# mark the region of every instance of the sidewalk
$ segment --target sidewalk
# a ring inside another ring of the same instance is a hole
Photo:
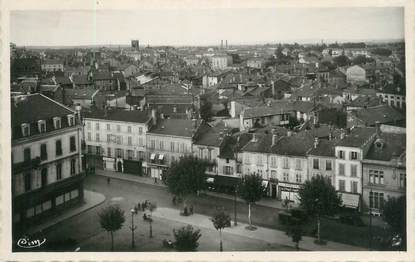
[[[237,235],[250,238],[277,244],[294,247],[295,245],[290,236],[287,236],[285,232],[256,226],[257,230],[251,231],[244,228],[248,225],[243,223],[238,223],[238,226],[233,226],[229,228],[226,228],[222,231],[225,233]],[[181,216],[178,211],[178,210],[170,208],[158,208],[153,212],[153,216],[165,219],[188,224],[198,228],[202,227],[215,230],[211,221],[210,217],[199,214],[194,214],[190,216]],[[327,245],[318,245],[314,243],[315,238],[303,236],[300,245],[301,249],[313,251],[367,251],[367,249],[335,242],[327,241]]]
[[[27,233],[30,234],[44,230],[58,223],[77,215],[90,209],[104,202],[106,198],[103,194],[86,190],[84,190],[84,203],[79,206],[73,207],[66,210],[61,214],[47,218],[44,223],[35,226],[30,228]]]
[[[99,175],[112,178],[112,179],[116,179],[145,184],[162,187],[167,187],[162,181],[158,181],[158,183],[154,183],[154,179],[150,177],[139,176],[111,171],[106,170],[96,169],[96,175]],[[273,208],[278,209],[287,209],[282,206],[282,202],[275,199],[265,198],[257,202],[256,201],[256,205]],[[229,199],[234,201],[234,196],[222,193],[206,191],[202,194],[204,194],[215,197]],[[237,200],[239,202],[245,203],[245,201],[238,197]],[[295,204],[292,204],[292,208],[296,206]]]

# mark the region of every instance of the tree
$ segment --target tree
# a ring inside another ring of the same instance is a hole
[[[122,228],[123,224],[125,221],[124,211],[119,208],[121,207],[117,206],[108,206],[100,211],[98,214],[101,227],[108,232],[110,232],[111,236],[111,251],[115,250],[114,249],[114,237],[113,235],[115,231],[117,231]]]
[[[336,213],[341,204],[341,200],[335,189],[331,184],[330,180],[320,175],[318,175],[307,181],[304,185],[304,187],[299,190],[300,205],[308,214],[317,217],[317,237],[318,243],[321,243],[320,232],[320,222],[321,216],[328,215],[332,215]]]
[[[395,234],[400,234],[402,238],[402,243],[403,243],[402,247],[406,248],[406,196],[402,196],[398,198],[390,198],[385,202],[383,210],[383,218],[386,223],[391,227]]]
[[[365,64],[369,61],[367,61],[366,56],[360,55],[356,56],[354,59],[353,57],[352,64],[355,65],[360,65]]]
[[[214,226],[217,231],[218,229],[220,236],[220,251],[223,251],[222,236],[222,230],[226,227],[230,227],[231,225],[231,217],[222,210],[223,211],[217,211],[211,219]]]
[[[206,101],[203,102],[200,108],[200,116],[204,121],[209,122],[213,116],[212,108],[212,104],[211,102],[206,100]]]
[[[376,48],[372,50],[371,53],[375,55],[386,56],[390,56],[392,53],[393,52],[389,49],[385,48]]]
[[[291,230],[291,234],[292,240],[296,245],[296,250],[299,251],[299,243],[302,239],[302,234],[303,234],[301,226],[296,226]]]
[[[201,190],[207,189],[206,177],[207,178],[205,173],[207,168],[212,164],[205,160],[199,159],[191,155],[182,157],[178,162],[173,162],[169,170],[165,175],[164,180],[167,185],[170,192],[176,196],[178,196],[184,200],[188,197],[196,194]],[[186,201],[183,201],[185,210],[186,208]]]
[[[149,211],[150,211],[150,217],[147,218],[147,220],[149,223],[149,237],[152,238],[152,223],[153,221],[152,216],[152,212],[157,208],[157,204],[155,203],[149,202],[148,201],[145,209]]]
[[[338,56],[333,58],[333,62],[339,67],[345,66],[350,64],[350,60],[347,56],[343,55]]]
[[[195,251],[199,245],[198,241],[201,236],[200,230],[199,229],[195,230],[193,228],[190,224],[186,226],[181,228],[177,230],[174,229],[173,232],[175,239],[174,245],[177,251]]]
[[[264,191],[264,188],[262,184],[262,177],[256,174],[251,174],[253,175],[247,175],[243,176],[241,180],[238,188],[238,192],[241,198],[245,200],[248,204],[248,215],[249,225],[248,229],[254,230],[253,229],[255,228],[252,226],[251,215],[251,205],[260,200]]]

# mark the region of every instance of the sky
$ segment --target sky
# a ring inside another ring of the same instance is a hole
[[[98,11],[82,10],[65,11],[57,10],[40,11],[36,10],[20,11],[12,11],[10,15],[10,40],[19,46],[106,45],[129,45],[132,39],[139,39],[141,45],[219,45],[221,40],[228,40],[228,44],[257,44],[287,42],[322,42],[369,40],[400,39],[404,38],[404,9],[399,7],[374,7],[366,8],[359,7],[355,8],[296,8],[242,9],[195,9],[123,10],[102,10]]]

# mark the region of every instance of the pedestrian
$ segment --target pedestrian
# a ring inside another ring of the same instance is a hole
[[[154,177],[154,183],[157,184],[157,177]]]
[[[109,186],[110,182],[110,177],[107,177],[107,183]]]
[[[191,205],[189,209],[191,215],[192,213],[193,215],[193,205]]]
[[[176,196],[173,196],[172,203],[173,201],[173,205],[176,205]]]

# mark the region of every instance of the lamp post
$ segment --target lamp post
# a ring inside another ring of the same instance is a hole
[[[369,250],[373,249],[372,248],[372,214],[371,210],[373,201],[373,192],[371,188],[369,198]]]
[[[135,246],[134,232],[136,228],[136,226],[134,224],[134,215],[138,213],[138,211],[136,207],[135,207],[130,210],[131,214],[131,224],[130,228],[132,233],[132,237],[131,246],[133,249]]]
[[[235,186],[234,199],[234,226],[237,226],[237,186]]]

